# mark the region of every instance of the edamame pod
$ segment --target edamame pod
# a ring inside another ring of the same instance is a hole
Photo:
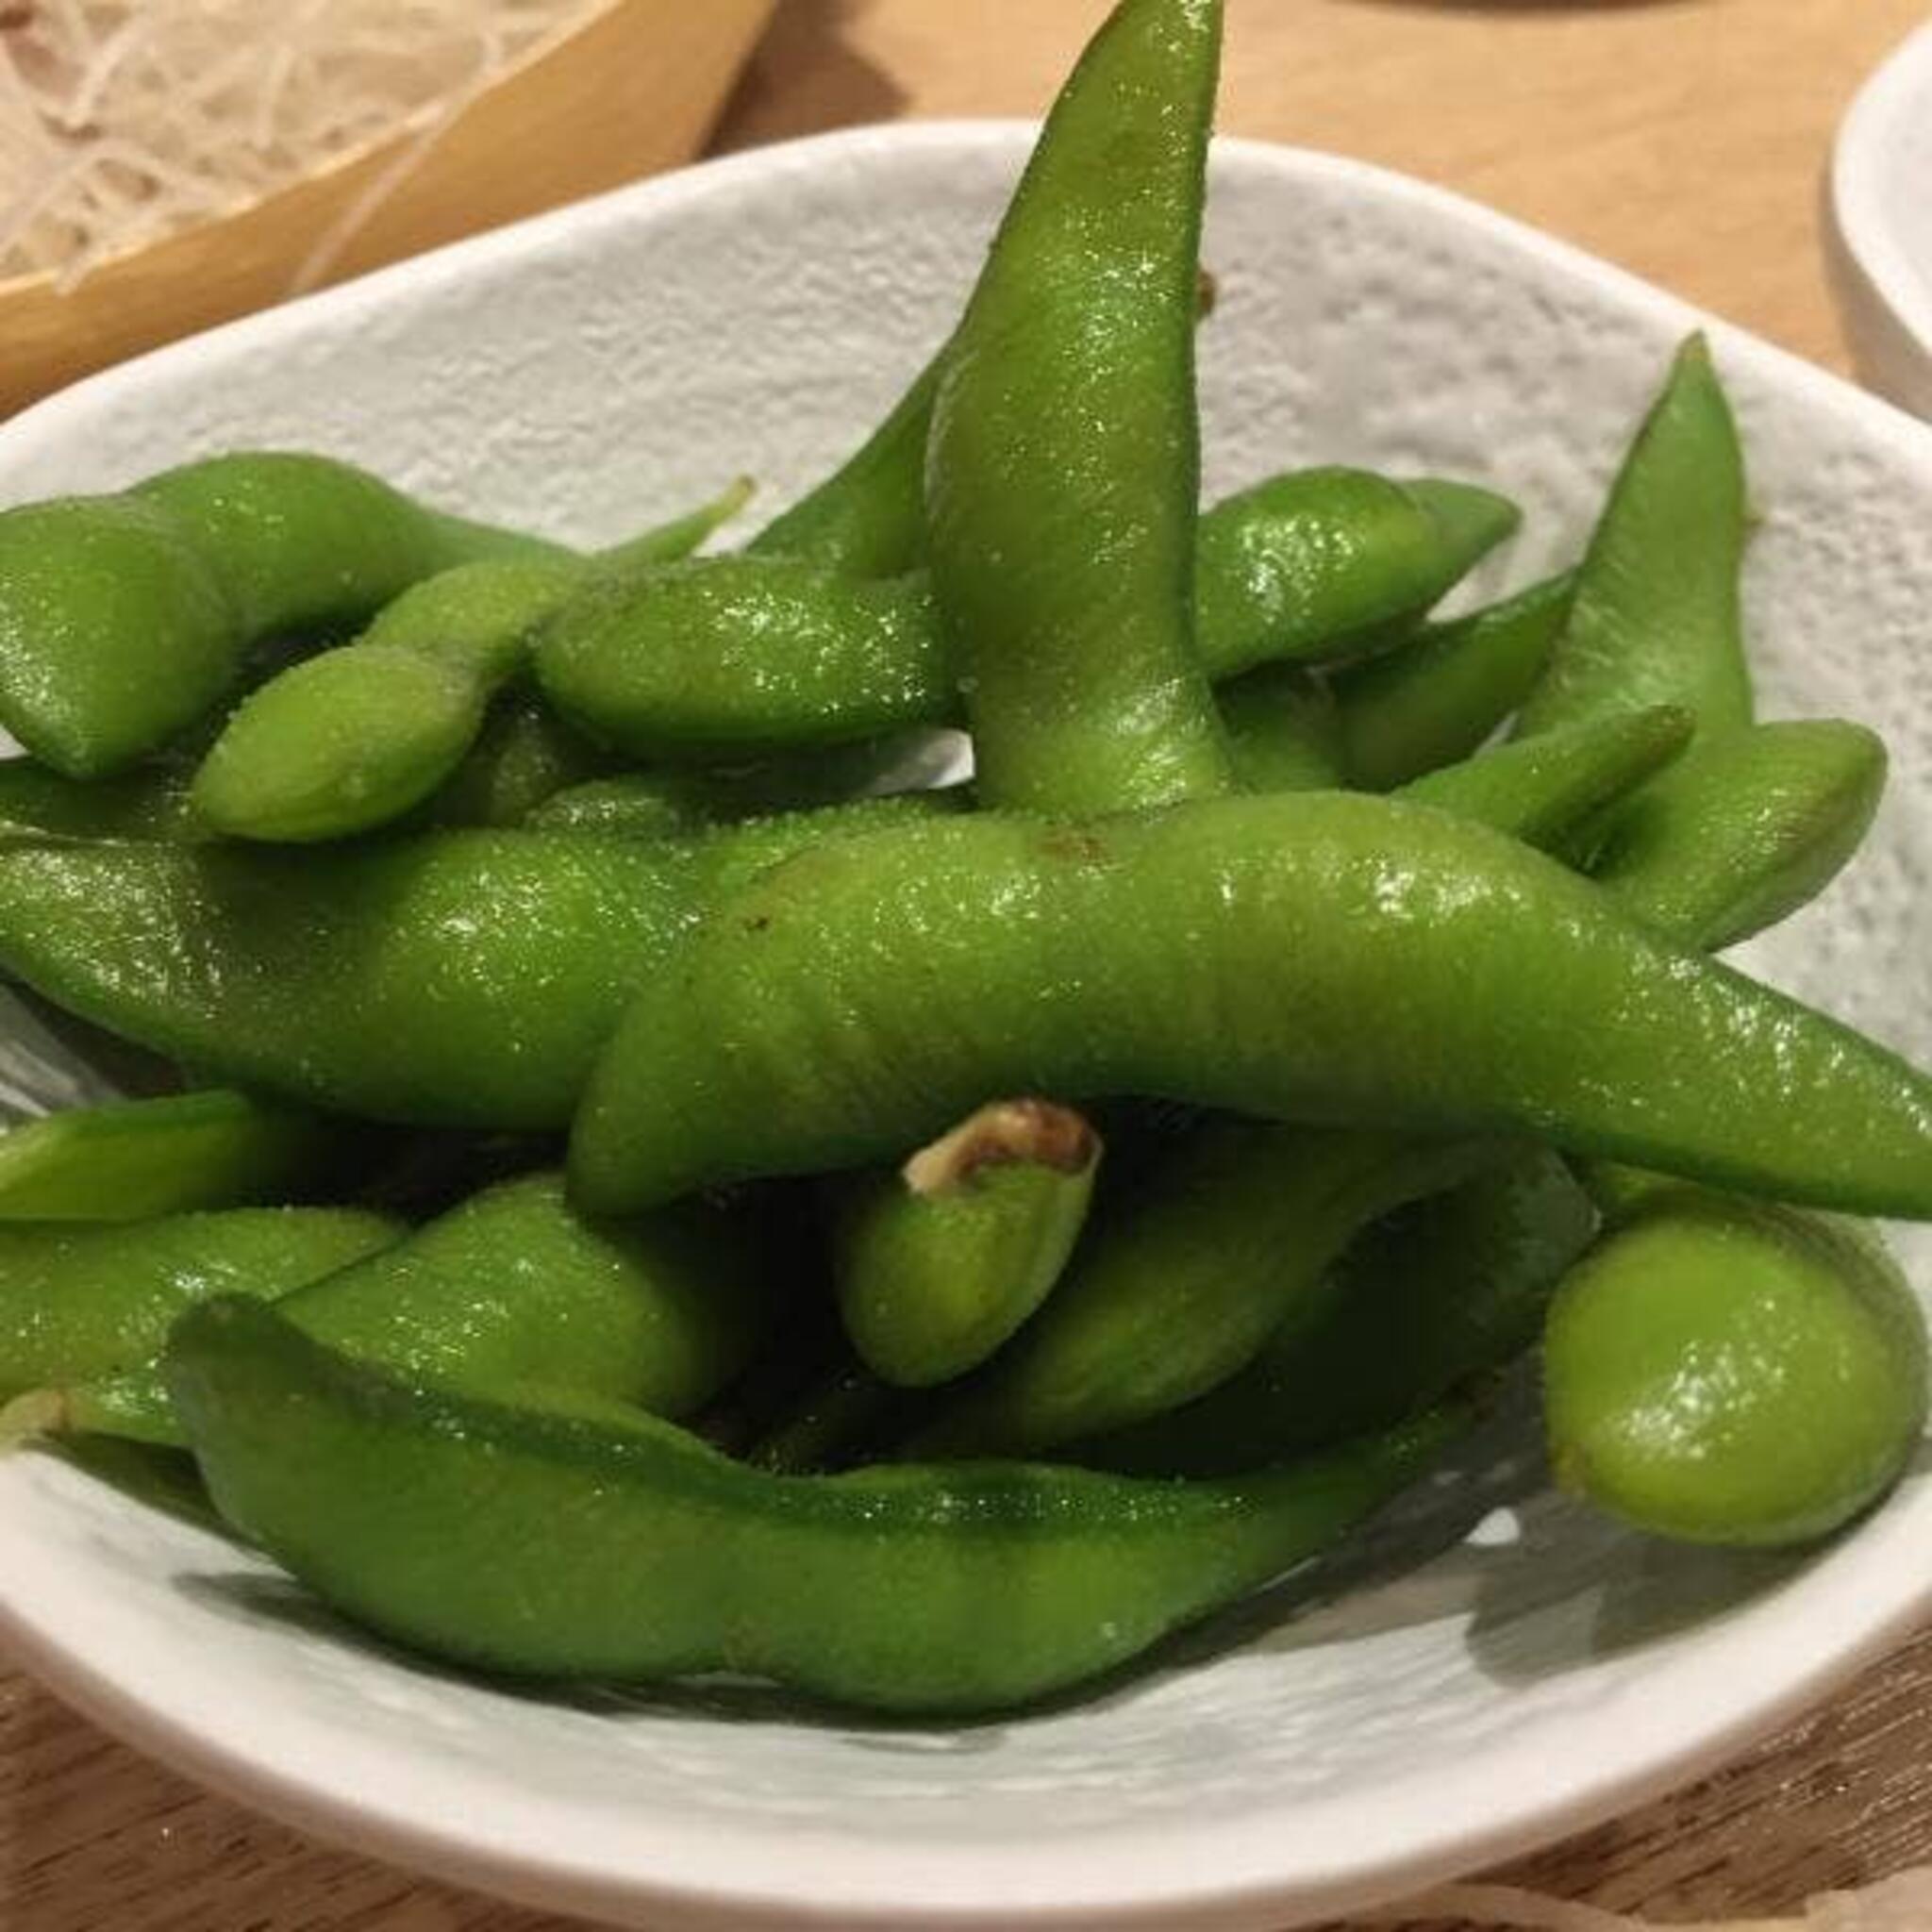
[[[1667,790],[1641,795],[1615,814],[1607,840],[1596,848],[1589,869],[1628,909],[1705,950],[1722,949],[1776,923],[1816,896],[1857,850],[1880,800],[1888,765],[1883,741],[1860,725],[1832,719],[1754,725],[1707,745]]]
[[[1932,1081],[1850,1029],[1642,929],[1598,890],[1514,841],[1424,806],[1352,794],[1310,793],[1202,801],[1182,811],[1101,824],[1034,826],[984,815],[904,827],[794,859],[723,905],[641,991],[599,1060],[575,1126],[571,1175],[587,1206],[625,1212],[726,1179],[862,1164],[927,1137],[992,1092],[1146,1093],[1259,1115],[1453,1132],[1524,1131],[1563,1146],[1844,1209],[1932,1217]]]
[[[1415,637],[1386,653],[1335,672],[1332,683],[1341,741],[1341,764],[1351,788],[1371,791],[1392,790],[1418,776],[1472,756],[1532,691],[1569,611],[1576,575],[1566,572],[1461,618],[1424,626]]]
[[[595,558],[565,557],[484,560],[440,573],[399,595],[353,642],[296,663],[254,691],[237,709],[199,767],[192,790],[193,804],[207,824],[230,836],[296,843],[341,838],[391,822],[437,790],[455,771],[479,734],[490,700],[524,669],[530,634],[592,573],[625,571],[685,555],[742,504],[750,486],[741,479],[713,503]]]
[[[605,1398],[675,1418],[691,1413],[744,1367],[789,1280],[747,1208],[692,1201],[635,1221],[599,1224],[569,1207],[559,1174],[540,1172],[491,1188],[390,1246],[304,1285],[225,1283],[269,1301],[306,1335],[416,1382],[512,1399]],[[39,1406],[42,1429],[110,1433],[176,1446],[183,1441],[154,1359],[109,1379],[63,1389]]]
[[[1567,1274],[1550,1310],[1544,1348],[1547,1416],[1557,1481],[1636,1526],[1689,1541],[1762,1544],[1808,1541],[1835,1529],[1871,1504],[1895,1478],[1920,1437],[1926,1415],[1926,1341],[1920,1305],[1875,1237],[1833,1218],[1677,1185],[1655,1189]]]
[[[1342,661],[1376,651],[1411,626],[1478,561],[1514,530],[1521,517],[1514,504],[1490,491],[1444,479],[1392,480],[1365,471],[1331,466],[1282,474],[1224,500],[1199,520],[1196,553],[1196,636],[1202,661],[1217,676],[1272,660]]]
[[[397,1239],[401,1225],[385,1215],[339,1208],[241,1208],[222,1212],[179,1214],[139,1223],[0,1225],[0,1397],[132,1368],[158,1352],[176,1315],[193,1301],[239,1289],[260,1294],[279,1293],[372,1253]]]
[[[33,756],[70,778],[107,776],[164,743],[210,709],[227,692],[252,642],[285,631],[361,619],[419,578],[475,556],[550,547],[433,512],[356,467],[316,456],[260,452],[219,457],[163,473],[122,495],[61,498],[0,512],[0,720]]]
[[[535,644],[535,670],[552,704],[593,736],[637,756],[732,760],[781,749],[963,722],[957,658],[941,625],[925,573],[861,583],[816,558],[774,555],[718,556],[581,591],[544,628]],[[1285,475],[1224,502],[1201,521],[1224,534],[1200,553],[1194,576],[1197,612],[1211,601],[1224,615],[1196,636],[1201,663],[1210,680],[1229,679],[1274,658],[1319,662],[1327,653],[1334,624],[1356,647],[1389,637],[1398,603],[1414,620],[1481,554],[1466,536],[1454,540],[1429,505],[1461,492],[1490,505],[1484,528],[1507,526],[1514,508],[1482,491],[1436,481],[1402,485],[1358,472],[1330,470]],[[1268,558],[1267,597],[1236,571],[1241,556]],[[1409,551],[1427,555],[1426,569],[1401,565]],[[1391,577],[1407,586],[1396,599],[1384,588]]]
[[[559,1127],[569,1119],[594,1053],[638,986],[659,967],[671,939],[731,885],[810,843],[941,809],[921,794],[746,824],[678,844],[583,834],[456,829],[295,854],[257,847],[28,842],[0,843],[0,961],[48,998],[127,1038],[249,1088],[376,1120],[505,1129]]]
[[[208,835],[192,808],[186,774],[171,766],[153,765],[108,778],[83,780],[69,779],[26,757],[0,760],[0,828],[46,831],[71,837],[103,839],[192,839]]]
[[[756,1674],[849,1704],[910,1712],[977,1712],[1024,1704],[1134,1657],[1165,1633],[1254,1589],[1323,1548],[1420,1473],[1460,1421],[1442,1415],[1308,1463],[1226,1484],[1179,1485],[1025,1464],[873,1469],[831,1477],[774,1477],[729,1461],[675,1425],[641,1415],[627,1424],[512,1408],[409,1386],[321,1346],[259,1303],[229,1298],[198,1310],[175,1327],[164,1369],[173,1400],[222,1514],[342,1612],[396,1640],[460,1663],[546,1677],[658,1678],[722,1670]],[[476,1489],[479,1454],[491,1473],[486,1492]]]
[[[1100,1158],[1100,1141],[1081,1115],[1044,1100],[991,1103],[892,1172],[866,1176],[848,1185],[835,1213],[834,1265],[841,1308],[847,1333],[862,1359],[887,1381],[914,1388],[950,1379],[985,1358],[1033,1312],[1057,1281],[1082,1226]]]
[[[399,597],[353,642],[302,660],[258,689],[236,709],[196,773],[192,797],[203,820],[225,835],[297,843],[341,837],[391,821],[427,796],[452,774],[479,733],[490,698],[519,667],[527,630],[563,600],[579,575],[570,558],[478,562],[430,577]]]
[[[941,368],[927,448],[925,495],[934,587],[975,743],[975,779],[989,804],[1024,809],[1101,812],[1233,791],[1233,771],[1194,643],[1193,588],[1199,458],[1192,350],[1206,160],[1220,59],[1219,0],[1123,0],[1092,40],[1054,103]],[[1126,192],[1116,160],[1131,155]]]
[[[1200,1396],[1242,1368],[1271,1336],[1323,1301],[1335,1258],[1367,1224],[1397,1204],[1437,1191],[1496,1159],[1487,1143],[1367,1132],[1337,1132],[1223,1119],[1158,1148],[1115,1201],[1106,1202],[1054,1299],[914,1441],[913,1453],[1025,1453],[1081,1436],[1120,1429]],[[1419,779],[1407,793],[1534,843],[1554,843],[1674,756],[1690,735],[1687,716],[1663,708],[1549,733]]]
[[[1692,711],[1701,731],[1720,733],[1751,722],[1752,697],[1741,641],[1740,574],[1748,527],[1742,460],[1734,423],[1704,337],[1688,338],[1623,463],[1580,568],[1567,619],[1540,681],[1524,707],[1517,729],[1524,734],[1599,715],[1606,709],[1672,703]]]
[[[209,1090],[75,1108],[12,1125],[0,1134],[0,1222],[57,1221],[129,1222],[165,1214],[258,1202],[284,1202],[322,1191],[330,1174],[345,1168],[349,1139],[342,1126],[229,1090]],[[356,1130],[366,1144],[370,1130]]]
[[[1118,1428],[1188,1402],[1243,1368],[1280,1323],[1298,1293],[1311,1293],[1360,1227],[1400,1203],[1451,1186],[1495,1158],[1487,1142],[1271,1126],[1244,1120],[1211,1121],[1185,1139],[1150,1179],[1123,1199],[1104,1204],[1076,1261],[1042,1312],[908,1444],[908,1453],[921,1458],[1033,1453],[1074,1438]]]
[[[1360,1231],[1310,1293],[1294,1304],[1245,1369],[1198,1399],[1128,1428],[1067,1447],[1065,1454],[1083,1464],[1149,1474],[1217,1475],[1262,1467],[1402,1421],[1467,1381],[1521,1355],[1539,1336],[1551,1291],[1591,1241],[1596,1222],[1589,1199],[1559,1157],[1533,1148],[1501,1159],[1457,1187],[1409,1203]]]

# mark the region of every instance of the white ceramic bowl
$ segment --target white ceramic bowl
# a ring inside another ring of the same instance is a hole
[[[1829,191],[1829,243],[1835,285],[1860,375],[1875,389],[1921,415],[1932,417],[1932,21],[1900,45],[1863,85],[1840,125],[1834,150]]]
[[[46,1456],[0,1465],[0,1590],[15,1651],[99,1720],[202,1777],[327,1837],[525,1900],[651,1926],[1279,1926],[1392,1894],[1575,1828],[1712,1764],[1902,1635],[1932,1600],[1932,1491],[1917,1471],[1872,1521],[1808,1561],[1730,1557],[1639,1541],[1536,1489],[1533,1466],[1441,1485],[1324,1580],[1199,1632],[1081,1705],[975,1727],[907,1727],[797,1713],[777,1697],[675,1694],[546,1699],[433,1673],[358,1639],[229,1544],[143,1509]],[[1030,138],[1021,126],[935,125],[841,135],[725,160],[485,238],[175,348],[98,378],[0,428],[0,499],[104,485],[225,443],[303,442],[363,458],[449,503],[587,538],[617,534],[750,467],[782,497],[847,448],[943,335]],[[1527,531],[1491,581],[1524,578],[1574,554],[1633,422],[1694,314],[1666,295],[1444,193],[1341,159],[1230,142],[1217,151],[1209,250],[1223,299],[1202,340],[1211,486],[1314,458],[1438,469],[1498,482],[1524,502]],[[1871,847],[1829,898],[1757,949],[1760,968],[1918,1055],[1932,1058],[1932,433],[1812,368],[1710,324],[1740,416],[1764,521],[1751,557],[1747,600],[1769,710],[1852,714],[1887,728],[1897,776]],[[49,1077],[19,1043],[9,1072],[22,1086]],[[1908,1263],[1932,1279],[1927,1241],[1908,1238]],[[1515,1481],[1518,1507],[1483,1513]]]

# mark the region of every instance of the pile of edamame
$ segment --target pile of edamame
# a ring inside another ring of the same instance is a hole
[[[1122,0],[1059,96],[957,329],[890,417],[841,469],[741,550],[715,541],[745,489],[597,556],[458,521],[322,456],[241,452],[0,517],[0,717],[31,755],[0,771],[0,962],[27,994],[111,1037],[156,1093],[18,1126],[0,1138],[0,1395],[14,1437],[114,1436],[194,1463],[219,1515],[352,1620],[440,1659],[546,1678],[750,1674],[858,1706],[932,1714],[1006,1708],[1086,1681],[1323,1550],[1425,1471],[1538,1341],[1557,1479],[1641,1530],[1705,1541],[1784,1544],[1833,1532],[1886,1492],[1925,1420],[1925,1336],[1917,1303],[1859,1214],[1932,1218],[1932,1081],[1874,1043],[1708,957],[1811,899],[1857,850],[1884,782],[1880,741],[1854,723],[1755,724],[1738,594],[1748,521],[1740,439],[1706,343],[1681,347],[1574,569],[1468,616],[1429,614],[1518,516],[1471,482],[1315,468],[1197,509],[1200,216],[1222,24],[1216,0]],[[972,734],[973,782],[870,795],[935,729]]]

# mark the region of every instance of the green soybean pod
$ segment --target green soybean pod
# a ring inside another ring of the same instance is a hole
[[[1485,1142],[1306,1128],[1223,1119],[1158,1146],[1098,1215],[1053,1301],[913,1439],[914,1453],[1019,1453],[1131,1424],[1203,1396],[1324,1300],[1335,1259],[1376,1217],[1496,1162]],[[1409,793],[1531,842],[1553,843],[1671,758],[1690,735],[1685,715],[1659,708],[1525,741],[1417,781]]]
[[[924,794],[756,821],[685,841],[644,841],[581,833],[455,829],[294,853],[260,846],[14,841],[0,843],[0,959],[41,994],[84,1018],[225,1081],[341,1113],[418,1124],[508,1130],[557,1128],[568,1122],[596,1050],[677,933],[756,872],[821,839],[845,837],[945,808]]]
[[[70,778],[105,777],[166,743],[208,712],[232,687],[251,645],[280,633],[362,620],[419,578],[477,556],[546,554],[556,547],[432,511],[357,467],[309,454],[245,451],[164,471],[125,494],[55,499],[0,511],[0,720],[33,756]]]
[[[329,1272],[395,1241],[401,1227],[389,1217],[351,1209],[289,1208],[187,1213],[131,1223],[46,1223],[0,1226],[0,1397],[132,1368],[158,1353],[176,1314],[194,1301],[239,1289],[271,1295]]]
[[[985,1358],[1041,1304],[1058,1277],[1084,1221],[1101,1153],[1099,1139],[1082,1116],[1048,1101],[1023,1099],[991,1103],[911,1158],[897,1171],[868,1175],[846,1186],[835,1210],[834,1268],[845,1330],[864,1362],[888,1382],[916,1388],[950,1379]]]
[[[82,780],[68,778],[26,757],[0,760],[0,828],[48,832],[81,838],[192,840],[208,834],[192,808],[185,774],[166,764],[142,767],[108,778]]]
[[[1466,1382],[1520,1357],[1538,1338],[1552,1290],[1591,1241],[1597,1222],[1589,1198],[1559,1157],[1528,1148],[1496,1161],[1457,1186],[1412,1201],[1359,1231],[1309,1294],[1294,1304],[1244,1369],[1200,1398],[1126,1428],[1069,1445],[1064,1454],[1082,1464],[1151,1474],[1218,1475],[1258,1468],[1401,1422]]]
[[[1575,581],[1574,573],[1563,573],[1461,618],[1429,625],[1391,650],[1334,673],[1333,692],[1341,742],[1341,764],[1351,788],[1387,791],[1426,773],[1471,757],[1524,702],[1535,686],[1568,613]]]
[[[1234,775],[1194,643],[1193,585],[1199,462],[1193,342],[1207,151],[1219,67],[1221,6],[1198,0],[1123,0],[1091,42],[1053,106],[942,365],[926,453],[926,513],[935,590],[975,741],[975,780],[989,804],[1027,809],[1111,810],[1232,791]]]
[[[1445,1414],[1305,1464],[1224,1484],[1178,1485],[1024,1464],[872,1469],[831,1477],[775,1477],[730,1461],[670,1423],[522,1410],[407,1384],[320,1345],[259,1303],[230,1298],[197,1311],[175,1329],[165,1367],[170,1394],[222,1515],[339,1609],[384,1635],[458,1663],[550,1678],[655,1679],[728,1669],[876,1710],[965,1713],[1015,1707],[1091,1677],[1324,1548],[1420,1473],[1461,1422]]]
[[[0,1222],[129,1222],[183,1211],[291,1199],[319,1192],[329,1175],[348,1167],[349,1136],[343,1126],[231,1090],[211,1089],[71,1109],[12,1125],[0,1134]]]
[[[1544,1341],[1546,1405],[1554,1467],[1559,1482],[1636,1526],[1688,1541],[1755,1544],[1807,1541],[1843,1524],[1890,1486],[1923,1432],[1926,1411],[1926,1341],[1920,1305],[1874,1236],[1837,1219],[1684,1187],[1656,1188],[1569,1273],[1551,1308]]]
[[[704,557],[675,568],[616,576],[581,590],[543,628],[535,644],[535,669],[548,699],[585,731],[637,757],[733,762],[780,750],[961,722],[960,665],[941,623],[926,573],[864,581],[816,557],[759,554]],[[1400,485],[1357,472],[1327,471],[1277,478],[1219,505],[1197,526],[1195,578],[1196,647],[1209,679],[1226,680],[1274,659],[1309,663],[1386,642],[1469,566],[1473,545],[1452,546],[1424,500],[1462,491],[1486,501],[1491,525],[1506,525],[1515,510],[1501,499],[1442,481]],[[1409,532],[1431,559],[1399,598],[1379,587],[1400,573]],[[1210,606],[1223,613],[1209,625],[1200,620]],[[1303,587],[1294,598],[1280,590],[1285,581]],[[1267,558],[1265,575],[1242,559]]]
[[[1824,1016],[1661,939],[1617,910],[1607,894],[1509,838],[1420,805],[1342,792],[1202,800],[1187,811],[1075,826],[1035,826],[985,814],[892,828],[859,844],[833,842],[765,874],[691,934],[640,993],[600,1057],[573,1130],[572,1179],[589,1205],[623,1212],[725,1180],[864,1164],[929,1137],[992,1093],[1045,1090],[1075,1100],[1132,1091],[1269,1117],[1406,1125],[1425,1131],[1528,1132],[1558,1145],[1845,1210],[1932,1215],[1932,1085],[1889,1052]]]
[[[1808,720],[1754,725],[1702,747],[1693,763],[1662,792],[1641,794],[1614,815],[1607,839],[1592,841],[1591,871],[1628,909],[1709,951],[1728,946],[1776,923],[1816,896],[1857,852],[1875,812],[1887,775],[1886,746],[1870,729],[1841,720]]]
[[[1380,650],[1412,625],[1518,525],[1520,512],[1506,498],[1475,486],[1434,478],[1401,481],[1356,469],[1330,466],[1284,473],[1223,500],[1200,519],[1196,542],[1196,646],[1211,675],[1228,675],[1270,660],[1342,661]]]
[[[674,1417],[692,1413],[743,1368],[791,1284],[750,1204],[681,1203],[653,1215],[620,1223],[596,1221],[571,1208],[558,1174],[543,1172],[513,1178],[481,1192],[398,1241],[304,1285],[269,1284],[259,1293],[307,1335],[416,1381],[508,1398],[609,1400]],[[44,1430],[108,1433],[175,1446],[183,1441],[154,1358],[109,1378],[68,1386],[38,1405]]]
[[[298,843],[340,838],[391,823],[448,780],[477,738],[491,699],[525,669],[530,636],[590,574],[637,570],[684,554],[741,504],[747,487],[741,480],[713,503],[594,559],[569,556],[486,559],[438,573],[399,594],[354,641],[291,665],[250,694],[232,715],[195,774],[192,799],[204,821],[229,836]]]
[[[1742,647],[1739,582],[1747,523],[1742,459],[1732,414],[1701,334],[1686,341],[1622,465],[1577,575],[1570,611],[1547,667],[1524,708],[1518,728],[1524,733],[1594,715],[1606,708],[1669,703],[1690,708],[1706,730],[1721,731],[1751,722],[1752,697]]]
[[[1362,1225],[1404,1201],[1448,1187],[1495,1157],[1488,1143],[1265,1125],[1245,1120],[1210,1120],[1158,1166],[1154,1179],[1102,1208],[1074,1264],[1041,1314],[912,1439],[906,1452],[920,1458],[1032,1453],[1173,1408],[1211,1389],[1245,1365],[1278,1326],[1296,1295],[1312,1290]]]

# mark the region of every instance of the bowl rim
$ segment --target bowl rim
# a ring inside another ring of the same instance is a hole
[[[93,1662],[119,1609],[19,1568],[8,1551],[32,1548],[0,1509],[0,1637],[34,1674],[107,1728],[214,1788],[331,1842],[530,1905],[666,1925],[1032,1926],[1274,1925],[1362,1907],[1527,1851],[1701,1774],[1799,1712],[1906,1636],[1932,1607],[1932,1582],[1914,1552],[1932,1515],[1932,1484],[1901,1493],[1793,1577],[1728,1617],[1723,1671],[1696,1653],[1660,1655],[1587,1763],[1511,1739],[1488,1744],[1452,1781],[1413,1773],[1391,1780],[1375,1829],[1284,1828],[1280,1812],[1204,1819],[1155,1833],[1135,1822],[1053,1838],[912,1844],[758,1823],[632,1820],[622,1845],[531,1832],[559,1820],[528,1807],[514,1832],[486,1805],[403,1804],[390,1745],[337,1750],[322,1773],[282,1740],[258,1740],[246,1712],[211,1711],[164,1684],[138,1690]],[[0,453],[58,442],[71,418],[139,388],[155,363],[192,364],[237,342],[270,348],[318,325],[343,326],[409,289],[444,287],[567,233],[590,236],[804,167],[920,151],[1020,158],[1037,133],[1036,122],[999,120],[891,124],[838,131],[710,160],[470,239],[153,352],[77,383],[0,426]],[[1918,475],[1932,501],[1932,429],[1844,381],[1569,244],[1450,192],[1359,160],[1270,142],[1223,138],[1215,151],[1228,167],[1341,183],[1541,259],[1617,308],[1680,330],[1707,327],[1724,357],[1825,408]],[[1822,1632],[1815,1653],[1793,1668],[1790,1637],[1795,1626]]]
[[[1922,114],[1932,109],[1932,19],[1903,40],[1863,81],[1840,123],[1829,167],[1830,213],[1840,240],[1867,297],[1884,308],[1928,365],[1932,365],[1932,262],[1915,266],[1886,217],[1884,182],[1897,129],[1915,108]]]

